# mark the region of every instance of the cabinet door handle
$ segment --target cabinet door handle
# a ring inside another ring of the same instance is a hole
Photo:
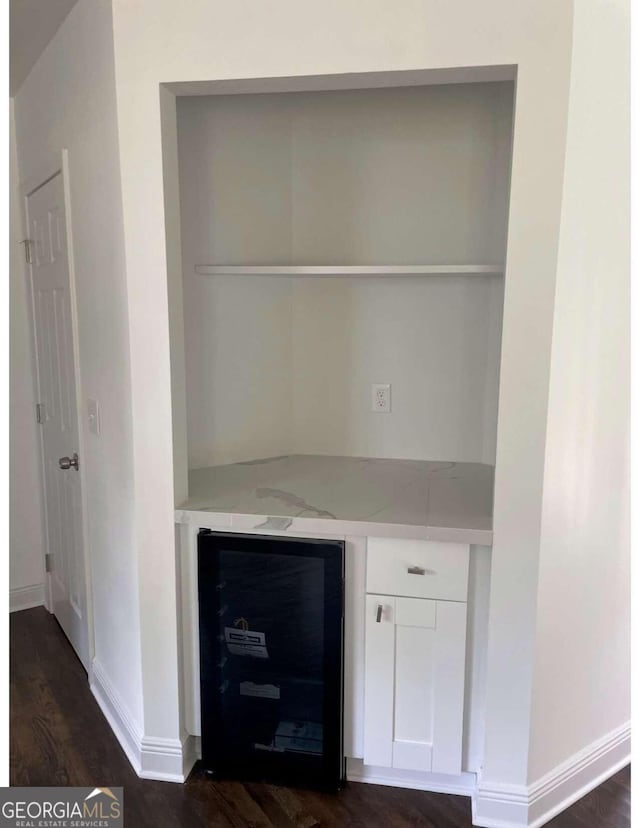
[[[411,566],[407,568],[407,573],[411,575],[420,575],[424,576],[426,574],[426,570],[423,568],[416,566]]]
[[[378,604],[377,608],[376,617],[376,622],[379,623],[381,622],[383,610],[383,605],[379,604]]]

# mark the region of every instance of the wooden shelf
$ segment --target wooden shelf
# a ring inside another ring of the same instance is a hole
[[[418,264],[416,265],[356,265],[338,266],[334,265],[290,266],[269,265],[265,266],[224,265],[195,265],[195,272],[200,275],[233,275],[307,277],[359,277],[382,276],[403,276],[410,275],[421,276],[444,275],[502,275],[503,267],[499,265],[436,265]]]

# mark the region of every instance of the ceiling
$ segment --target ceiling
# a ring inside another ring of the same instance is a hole
[[[21,85],[53,36],[77,0],[10,0],[10,96],[15,95]]]

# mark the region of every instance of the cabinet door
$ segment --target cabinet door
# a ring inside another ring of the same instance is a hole
[[[372,766],[452,774],[460,774],[461,766],[466,626],[466,603],[372,595],[367,595],[366,613],[364,744],[364,763]]]

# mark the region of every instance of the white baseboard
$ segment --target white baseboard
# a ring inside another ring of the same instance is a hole
[[[472,802],[473,825],[485,828],[539,828],[630,762],[630,724],[626,723],[577,753],[529,786],[485,784],[481,779]]]
[[[138,725],[108,678],[101,664],[94,658],[91,671],[90,688],[109,724],[137,775],[142,778],[183,783],[192,765],[185,771],[189,759],[185,764],[185,746],[180,739],[173,739],[144,736]]]
[[[45,584],[36,584],[27,586],[10,589],[10,612],[18,611],[45,605]]]
[[[476,788],[476,776],[472,773],[463,773],[459,775],[451,775],[432,773],[424,773],[387,768],[383,768],[365,765],[362,760],[347,758],[347,780],[357,782],[390,786],[418,790],[468,796],[472,796]]]
[[[180,783],[184,782],[186,778],[183,759],[184,751],[184,746],[180,739],[157,738],[143,737],[141,744],[141,768],[138,774],[141,778]]]
[[[186,780],[197,761],[202,758],[201,747],[201,740],[199,736],[191,735],[185,735],[183,738],[183,775]]]
[[[141,756],[142,732],[108,678],[101,664],[94,658],[92,665],[90,684],[90,688],[111,728],[135,771],[139,776],[142,767]]]

